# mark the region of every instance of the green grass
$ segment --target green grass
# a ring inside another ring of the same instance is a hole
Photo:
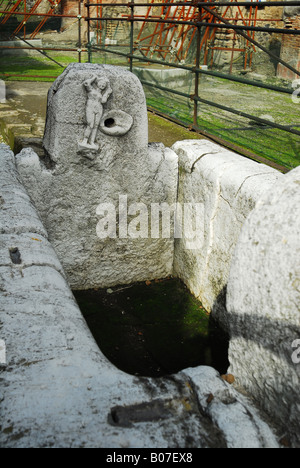
[[[198,128],[226,141],[266,159],[272,161],[289,169],[292,169],[300,165],[300,137],[282,130],[273,128],[256,125],[248,120],[200,103],[198,113]],[[187,125],[193,124],[193,106],[187,101],[179,100],[170,96],[154,96],[152,93],[148,95],[147,101],[148,105],[152,108],[181,121]],[[277,93],[278,105],[277,109],[274,100],[272,95],[272,106],[266,107],[264,112],[255,111],[251,114],[258,117],[262,114],[269,114],[274,117],[276,122],[285,125],[294,125],[299,124],[299,111],[296,105],[292,103],[290,96]],[[282,108],[283,103],[287,104],[284,111],[276,110]]]
[[[4,56],[0,57],[0,78],[9,81],[20,81],[24,80],[37,81],[46,81],[53,82],[64,70],[70,63],[78,62],[78,54],[73,52],[67,55],[57,52],[50,51],[47,55],[59,63],[57,64],[41,54],[36,56]],[[97,58],[93,63],[105,63],[105,58]],[[87,54],[83,52],[82,57],[83,62],[87,62]],[[124,65],[118,58],[113,64],[118,65]],[[8,75],[21,75],[19,76],[6,76]],[[34,78],[37,74],[38,77]]]
[[[219,137],[240,147],[248,150],[259,156],[263,157],[280,165],[282,165],[290,169],[297,167],[300,163],[300,140],[299,136],[288,133],[279,129],[255,126],[254,125],[242,128],[237,125],[230,128],[224,128],[224,120],[215,118],[210,121],[203,119],[199,119],[198,125],[203,129]]]
[[[38,81],[54,81],[63,71],[67,65],[77,60],[75,57],[67,56],[50,56],[63,66],[60,66],[42,55],[35,57],[27,56],[22,57],[16,56],[6,56],[0,57],[0,78],[9,81],[33,80]],[[21,75],[19,76],[8,76],[6,75]],[[32,78],[32,76],[37,76],[40,78]]]
[[[300,137],[281,130],[254,125],[248,120],[200,103],[198,115],[198,125],[200,129],[225,140],[239,147],[290,169],[297,167],[300,163]],[[204,83],[204,98],[250,113],[255,116],[270,114],[276,122],[285,125],[299,125],[299,105],[292,103],[291,96],[286,94],[261,89],[236,83],[225,82],[216,78],[213,83]],[[50,56],[63,66],[62,67],[42,56],[15,57],[11,56],[0,57],[0,79],[11,80],[31,80],[53,82],[69,64],[78,60],[78,55],[75,53],[65,54],[57,52],[49,52]],[[170,93],[164,93],[145,87],[148,105],[166,115],[179,120],[188,126],[193,123],[193,101],[175,96]],[[215,97],[214,86],[223,87],[236,93],[233,103],[228,96]],[[93,54],[93,63],[105,63],[108,59],[105,55]],[[126,66],[126,58],[120,62],[120,58],[116,57],[108,63]],[[253,108],[245,110],[243,105],[253,99]],[[82,53],[82,62],[87,61],[87,55]],[[205,88],[209,89],[205,95]]]

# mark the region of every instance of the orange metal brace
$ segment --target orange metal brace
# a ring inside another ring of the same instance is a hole
[[[0,24],[5,24],[12,15],[15,12],[22,1],[23,0],[18,0],[9,12],[5,15]],[[10,5],[9,3],[8,6]]]
[[[12,36],[16,36],[26,23],[29,18],[30,18],[32,12],[33,13],[34,13],[42,1],[43,0],[37,0],[33,7],[31,9],[29,13],[25,16],[23,20],[16,29],[13,33]]]
[[[33,38],[31,39],[35,38],[38,33],[46,22],[48,20],[49,16],[45,16],[44,18],[33,33],[32,33],[30,37]],[[53,16],[55,9],[61,2],[63,0],[56,0],[56,4],[53,2],[49,0],[47,1],[49,1],[53,4],[52,5],[50,9],[47,14],[47,15],[51,15]]]
[[[188,0],[185,5],[177,5],[176,0],[162,0],[160,14],[153,11],[154,5],[158,0],[151,0],[145,14],[134,15],[134,18],[142,19],[141,25],[136,39],[134,45],[134,50],[138,50],[146,57],[150,55],[152,57],[156,54],[163,58],[164,61],[168,60],[168,56],[176,49],[177,53],[172,55],[175,61],[185,60],[193,43],[197,29],[196,25],[197,21],[203,22],[207,21],[199,46],[200,50],[204,51],[204,64],[207,64],[209,51],[211,51],[211,65],[213,64],[214,56],[214,50],[222,50],[231,52],[238,51],[245,51],[245,62],[244,66],[252,62],[252,57],[253,51],[249,51],[247,46],[243,47],[230,44],[218,45],[214,46],[217,32],[221,30],[216,26],[210,26],[210,23],[222,23],[221,19],[217,19],[213,14],[206,10],[202,12],[199,18],[199,10],[197,4],[192,4]],[[253,20],[256,25],[258,4],[253,1],[253,4],[249,4],[251,13],[247,15],[239,5],[227,5],[222,11],[222,18],[229,20],[231,18],[234,24],[241,23],[246,26],[253,23]],[[149,18],[155,25],[151,33],[144,34]],[[163,18],[167,21],[172,21],[172,24],[164,23],[154,23],[155,18]],[[215,2],[207,1],[210,10],[214,10],[219,7]],[[175,24],[173,20],[192,22],[196,24]],[[251,31],[248,35],[250,39],[255,33]],[[98,14],[101,19],[102,16],[102,7]],[[238,39],[235,33],[233,39]]]
[[[137,41],[139,41],[144,28],[146,24],[146,22],[145,20],[142,24],[140,31],[137,37]],[[150,15],[152,7],[153,6],[149,6],[148,10],[145,16],[145,19],[148,19]],[[151,0],[151,3],[153,3],[157,0]]]

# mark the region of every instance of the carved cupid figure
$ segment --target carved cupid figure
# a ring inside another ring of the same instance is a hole
[[[83,85],[87,93],[86,112],[86,121],[87,123],[82,142],[79,143],[79,149],[82,150],[86,149],[89,150],[98,150],[99,146],[95,142],[97,132],[104,111],[103,106],[107,101],[112,92],[109,81],[106,77],[99,77],[93,76],[85,81],[84,81]]]

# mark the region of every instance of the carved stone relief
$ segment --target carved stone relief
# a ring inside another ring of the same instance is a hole
[[[86,109],[86,125],[83,138],[78,144],[78,151],[83,153],[87,157],[91,159],[94,158],[93,154],[99,150],[99,146],[96,141],[97,134],[98,130],[107,135],[114,136],[122,136],[129,132],[133,123],[133,117],[120,109],[116,109],[105,111],[104,106],[113,93],[109,80],[105,77],[98,77],[94,75],[91,78],[84,81],[83,86],[87,94]]]

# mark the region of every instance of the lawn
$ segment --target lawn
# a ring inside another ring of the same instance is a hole
[[[297,167],[300,163],[300,136],[282,130],[256,124],[252,121],[205,104],[199,103],[198,116],[198,126],[201,130],[235,145],[243,150],[247,150],[259,156],[290,169]],[[258,117],[267,114],[278,124],[290,126],[296,130],[300,130],[299,113],[299,104],[293,102],[290,95],[273,91],[253,87],[214,78],[210,78],[201,84],[201,97],[229,107],[234,108]],[[21,80],[54,81],[69,64],[78,60],[78,55],[74,53],[51,52],[51,57],[55,62],[42,55],[25,57],[9,56],[0,57],[0,79],[9,80]],[[187,126],[193,124],[193,105],[191,101],[162,91],[154,90],[145,86],[147,102],[150,107],[166,115],[181,121]],[[108,58],[94,55],[93,62],[102,63]],[[116,65],[126,65],[126,61],[115,58],[112,63]],[[82,61],[87,61],[87,55],[82,53]]]
[[[300,136],[283,130],[257,124],[255,121],[227,112],[205,104],[199,103],[198,110],[198,127],[203,131],[237,146],[243,151],[244,149],[284,167],[291,169],[300,165]],[[249,86],[245,89],[235,83],[227,83],[226,90],[221,88],[219,81],[215,80],[213,93],[210,86],[204,84],[201,97],[252,115],[256,117],[266,117],[279,124],[300,131],[299,104],[293,103],[290,95]],[[171,94],[146,88],[148,106],[188,125],[193,124],[193,105],[191,101]],[[252,96],[247,96],[247,93],[252,93]]]
[[[34,57],[32,56],[4,56],[0,57],[0,78],[8,81],[23,80],[28,80],[47,81],[51,82],[55,80],[69,64],[75,61],[77,56],[73,54],[68,56],[64,55],[51,56],[57,63],[50,60],[41,54],[42,55]],[[38,76],[38,79],[33,77]]]

